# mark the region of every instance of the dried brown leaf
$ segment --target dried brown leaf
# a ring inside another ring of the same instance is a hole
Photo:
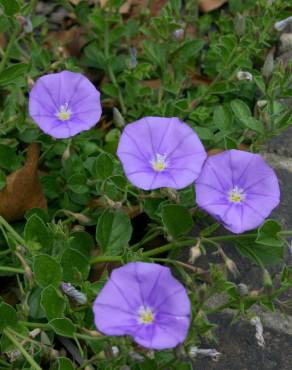
[[[160,79],[155,79],[151,80],[144,80],[139,82],[144,86],[149,87],[155,89],[159,89],[161,85],[161,83]]]
[[[223,4],[227,2],[227,0],[199,0],[199,5],[201,10],[205,13],[210,12],[216,9],[221,7]]]
[[[10,174],[6,179],[7,185],[0,193],[0,213],[7,221],[14,221],[23,218],[26,211],[32,208],[47,208],[47,202],[43,192],[42,186],[38,176],[38,163],[40,152],[40,145],[36,143],[29,144],[29,146],[25,165],[20,169]]]
[[[58,46],[64,48],[63,52],[66,57],[72,56],[79,57],[81,56],[81,50],[86,43],[86,39],[84,35],[84,30],[79,27],[73,27],[69,29],[62,31],[53,31],[48,34],[48,38],[47,40],[49,48],[53,48],[57,41]]]

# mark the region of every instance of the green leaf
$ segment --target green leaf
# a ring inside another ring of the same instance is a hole
[[[266,266],[274,264],[283,261],[284,253],[284,246],[270,246],[262,245],[255,243],[250,243],[241,241],[237,241],[237,245],[236,246],[242,255],[246,256],[258,264],[262,264]]]
[[[62,270],[60,264],[52,257],[45,254],[41,254],[34,257],[33,270],[35,279],[40,286],[43,287],[49,286],[51,283],[55,288],[59,286],[62,279]]]
[[[12,66],[7,68],[2,72],[0,74],[0,86],[4,86],[9,84],[15,81],[17,78],[25,76],[28,69],[28,65],[23,63],[17,63],[19,64],[15,64]]]
[[[0,192],[4,187],[5,189],[6,183],[6,178],[5,174],[1,171],[0,172]]]
[[[231,101],[230,105],[233,112],[238,119],[243,122],[246,118],[251,117],[251,112],[247,104],[242,101],[243,100],[236,99],[232,101]]]
[[[76,174],[72,175],[68,180],[68,188],[75,193],[79,194],[83,194],[88,192],[87,179],[85,175],[76,173],[78,174]]]
[[[262,122],[258,120],[253,117],[247,117],[241,122],[250,129],[261,134],[263,134],[265,130]]]
[[[218,106],[214,109],[213,118],[213,122],[215,126],[220,128],[222,130],[226,130],[232,125],[233,119],[232,115],[229,109],[226,108],[228,107]]]
[[[12,171],[16,170],[19,166],[19,160],[14,150],[11,148],[9,146],[0,144],[0,167],[9,171]]]
[[[162,219],[164,225],[170,235],[174,238],[176,238],[182,235],[187,233],[191,230],[193,226],[193,222],[192,217],[190,213],[186,207],[179,205],[169,204],[163,206],[161,211]]]
[[[87,279],[90,269],[89,259],[87,258],[77,250],[71,248],[67,248],[64,252],[61,259],[61,265],[63,269],[63,280],[67,282],[74,283],[79,283],[83,280]]]
[[[85,257],[89,257],[90,255],[91,250],[95,247],[95,243],[93,238],[90,234],[86,232],[81,231],[79,232],[75,232],[71,234],[69,242],[69,247],[76,250],[80,253],[82,253]]]
[[[143,42],[143,48],[146,55],[152,63],[163,68],[165,68],[164,67],[166,63],[166,50],[163,44],[157,44],[159,43],[153,41],[147,40]]]
[[[6,15],[11,16],[15,14],[15,13],[19,11],[20,7],[18,1],[14,0],[0,0],[0,4],[3,5],[4,9]]]
[[[63,336],[68,337],[74,338],[75,330],[75,326],[72,322],[72,321],[67,318],[57,318],[50,321],[49,324],[56,334]]]
[[[17,325],[17,315],[16,311],[13,307],[8,304],[4,302],[1,302],[0,305],[0,331],[2,331],[5,327],[9,326],[13,327],[13,326]]]
[[[114,167],[112,159],[110,155],[103,153],[96,158],[96,159],[93,165],[93,170],[92,172],[94,177],[100,180],[105,180],[110,176],[112,175]]]
[[[75,368],[72,362],[68,358],[62,357],[58,357],[57,361],[58,363],[58,368],[57,366],[56,370],[75,370]]]
[[[48,320],[54,319],[55,318],[59,318],[63,317],[64,312],[65,308],[65,302],[62,296],[58,290],[53,286],[49,285],[42,291],[41,298],[41,305],[45,312]]]
[[[127,245],[131,237],[132,232],[132,228],[130,220],[128,215],[122,211],[118,210],[113,212],[109,210],[105,210],[98,220],[96,231],[96,239],[105,254],[110,255],[118,255],[122,253]]]
[[[31,249],[50,248],[52,244],[52,238],[50,233],[44,222],[37,214],[32,214],[34,215],[30,216],[25,226],[24,231],[24,238],[28,245]]]
[[[281,246],[283,243],[282,239],[277,234],[281,231],[281,227],[279,223],[273,220],[269,219],[265,221],[265,222],[258,230],[258,235],[256,241],[257,243],[269,246]]]

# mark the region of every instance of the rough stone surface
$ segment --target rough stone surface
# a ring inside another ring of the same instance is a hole
[[[291,370],[292,358],[291,345],[292,347],[292,336],[283,333],[277,330],[267,329],[264,330],[264,336],[266,344],[264,348],[259,347],[255,338],[255,328],[246,322],[240,322],[230,325],[230,315],[217,315],[210,318],[219,325],[216,331],[218,340],[218,344],[210,343],[203,343],[200,348],[217,348],[215,349],[223,354],[217,363],[208,358],[197,358],[193,363],[193,369],[200,370]]]

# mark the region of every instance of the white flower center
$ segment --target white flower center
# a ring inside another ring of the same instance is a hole
[[[240,188],[237,186],[236,186],[231,190],[229,191],[228,196],[229,201],[233,202],[234,203],[241,203],[242,200],[244,200],[246,195],[245,196],[244,190]]]
[[[150,162],[153,169],[158,172],[164,171],[167,167],[168,166],[168,162],[166,158],[166,155],[162,155],[157,153],[154,157]]]
[[[141,324],[149,325],[150,324],[154,321],[154,317],[155,315],[152,310],[149,306],[141,306],[138,312],[138,322]]]
[[[56,113],[57,118],[62,121],[66,121],[70,119],[72,112],[69,107],[67,102],[66,104],[60,106],[58,111]]]

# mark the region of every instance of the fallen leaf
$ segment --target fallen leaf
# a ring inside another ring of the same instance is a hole
[[[224,150],[219,148],[216,148],[208,150],[207,154],[209,155],[207,156],[212,156],[220,153],[224,151]]]
[[[160,79],[155,79],[151,80],[143,80],[139,82],[144,86],[149,87],[155,89],[159,89],[161,85],[161,83]]]
[[[40,152],[40,145],[36,143],[29,144],[25,165],[20,169],[7,176],[6,181],[7,185],[0,193],[0,214],[8,221],[14,221],[23,218],[26,211],[32,208],[47,208],[47,202],[43,192],[42,186],[38,176],[38,163]]]
[[[119,12],[121,14],[129,14],[132,4],[132,0],[128,0],[120,7]]]
[[[223,4],[227,2],[227,0],[199,0],[199,5],[202,12],[206,13],[210,12],[216,9],[221,7]]]
[[[64,48],[64,56],[68,57],[70,56],[81,57],[81,50],[86,43],[87,42],[84,33],[84,29],[77,27],[73,27],[68,30],[60,31],[53,31],[48,34],[47,43],[47,47],[51,49],[55,46],[57,41],[58,46]]]
[[[212,82],[212,80],[205,76],[203,76],[197,73],[190,71],[188,73],[190,77],[193,84],[196,85],[210,85]]]

